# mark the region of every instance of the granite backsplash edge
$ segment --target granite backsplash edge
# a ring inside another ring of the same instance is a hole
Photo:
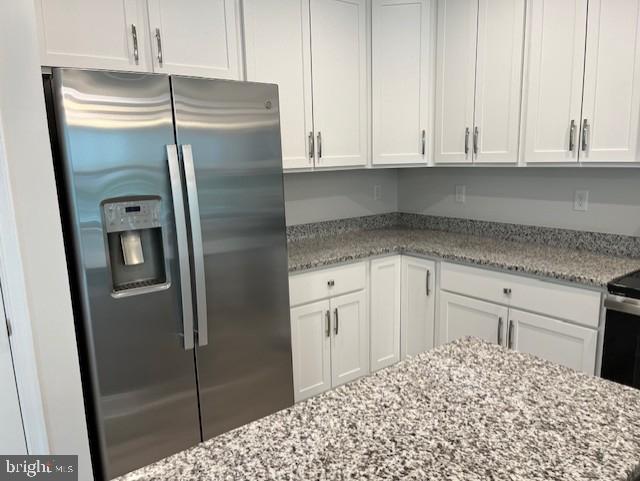
[[[621,257],[640,258],[640,237],[616,234],[517,224],[396,212],[289,226],[287,228],[287,239],[291,241],[321,237],[331,237],[343,233],[361,230],[388,229],[397,228],[435,230],[502,239],[508,241],[541,244],[556,247],[563,247]]]

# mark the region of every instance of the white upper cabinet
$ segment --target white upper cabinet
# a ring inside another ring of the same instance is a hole
[[[401,307],[401,357],[414,356],[434,347],[435,297],[436,288],[435,281],[435,262],[433,261],[406,256],[402,256],[402,273],[401,292],[402,296]]]
[[[332,318],[331,357],[332,381],[333,388],[369,373],[369,350],[370,352],[367,308],[366,303],[366,294],[363,290],[355,293],[342,295],[331,299]]]
[[[527,57],[525,71],[524,142],[523,155],[526,163],[560,162],[576,162],[578,158],[584,57],[587,14],[587,0],[529,0],[528,7]]]
[[[174,74],[214,78],[241,79],[240,57],[241,43],[238,26],[238,16],[236,0],[191,0],[186,3],[173,0],[148,0],[150,33],[152,37],[153,59],[154,71]]]
[[[440,307],[439,324],[438,328],[439,332],[439,344],[444,344],[466,336],[477,337],[493,343],[503,344],[508,316],[508,308],[503,306],[462,296],[448,292],[440,291]]]
[[[371,341],[371,371],[375,371],[398,362],[400,358],[400,342],[401,336],[400,332],[401,310],[401,256],[393,256],[371,261],[370,279],[371,283],[370,293],[371,299],[370,321]]]
[[[368,153],[368,114],[367,9],[367,0],[311,0],[311,34],[313,78],[314,124],[316,132],[316,167],[332,167],[363,166],[367,163]]]
[[[522,60],[524,33],[525,0],[479,0],[476,87],[473,141],[474,161],[492,163],[517,163],[518,157],[522,72]]]
[[[471,147],[471,132],[473,128],[477,24],[478,0],[437,0],[437,48],[434,162],[439,163],[471,163],[473,159]]]
[[[247,80],[259,82],[276,83],[279,88],[279,93],[283,162],[284,169],[313,168],[313,139],[311,81],[311,55],[309,21],[309,0],[244,0],[245,47]]]
[[[589,0],[581,133],[580,162],[632,162],[638,160],[638,152],[640,121],[640,2],[633,0]]]
[[[42,65],[82,68],[91,68],[132,71],[150,71],[148,45],[149,45],[146,12],[146,2],[142,0],[115,0],[111,1],[91,0],[36,0],[35,4]]]
[[[433,29],[431,25],[431,0],[373,0],[372,11],[372,72],[372,84],[373,164],[426,164],[431,147],[430,117],[429,113],[431,92],[431,50]]]
[[[569,324],[555,319],[512,309],[509,312],[509,330],[512,335],[508,345],[518,351],[528,353],[588,374],[593,375],[595,370],[597,335],[599,331]]]

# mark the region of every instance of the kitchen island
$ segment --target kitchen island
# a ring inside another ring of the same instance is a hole
[[[286,480],[392,479],[478,481],[483,480],[538,481],[627,480],[640,462],[640,391],[585,375],[554,364],[481,341],[467,338],[448,344],[254,422],[122,477],[120,481],[167,480]]]

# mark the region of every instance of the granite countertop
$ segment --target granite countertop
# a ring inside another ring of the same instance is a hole
[[[405,253],[428,256],[473,264],[582,284],[594,287],[604,287],[610,280],[640,268],[640,258],[618,257],[581,250],[530,243],[510,241],[489,237],[434,230],[399,228],[384,228],[341,233],[330,237],[316,237],[289,241],[289,271],[294,272],[391,253]]]
[[[478,340],[468,338],[448,344],[244,426],[122,477],[120,481],[175,480],[295,480],[388,479],[478,481],[533,481],[628,480],[640,461],[640,391],[583,374],[537,358]]]

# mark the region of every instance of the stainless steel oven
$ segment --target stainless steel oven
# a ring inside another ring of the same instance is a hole
[[[636,272],[613,281],[608,285],[609,294],[605,300],[606,318],[604,336],[601,376],[606,379],[640,389],[640,273]]]

